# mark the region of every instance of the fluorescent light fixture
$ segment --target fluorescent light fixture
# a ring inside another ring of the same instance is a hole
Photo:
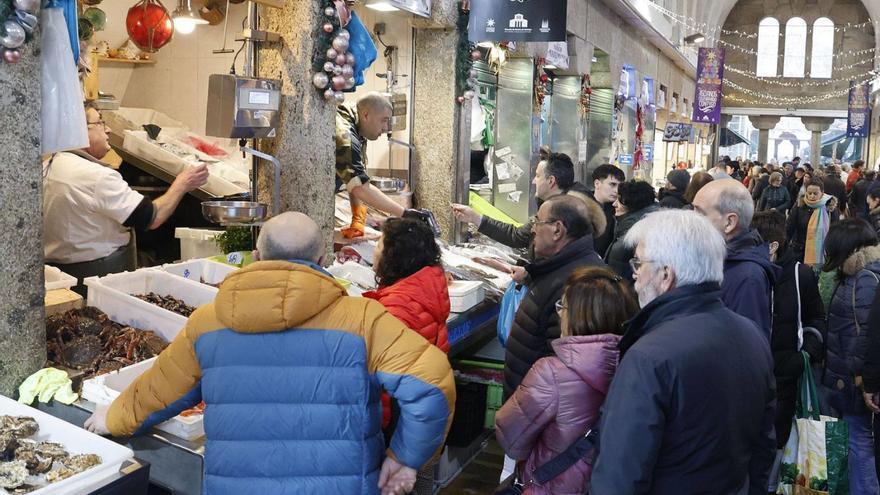
[[[197,25],[208,24],[208,21],[202,18],[193,11],[191,4],[191,0],[179,0],[178,5],[172,15],[174,26],[176,31],[182,34],[187,34],[192,33]]]
[[[366,7],[377,11],[384,12],[395,12],[399,10],[397,7],[384,0],[380,0],[369,3]]]
[[[544,69],[554,70],[559,69],[554,65],[550,64],[546,64],[545,66],[544,64]]]
[[[592,63],[596,63],[598,62],[598,58],[594,56],[595,57],[592,57],[591,61]]]
[[[689,45],[699,43],[705,41],[705,36],[700,33],[695,33],[688,36],[683,39],[684,43]]]

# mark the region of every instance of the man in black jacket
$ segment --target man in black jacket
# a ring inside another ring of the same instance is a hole
[[[515,249],[523,249],[531,247],[534,217],[519,227],[496,220],[479,214],[466,205],[452,204],[453,212],[456,219],[477,226],[479,232],[496,241]],[[540,161],[535,171],[534,183],[536,201],[539,206],[546,200],[554,196],[565,193],[574,183],[574,172],[572,160],[567,155],[559,153],[550,153],[549,157],[545,160]]]
[[[587,194],[600,205],[606,217],[606,227],[605,232],[594,236],[595,250],[604,255],[613,241],[616,221],[614,203],[618,197],[618,186],[626,180],[624,172],[616,166],[608,164],[602,164],[592,172],[593,190]]]
[[[726,247],[724,240],[705,217],[686,210],[663,210],[650,214],[628,231],[625,242],[636,249],[632,262],[641,310],[630,322],[620,345],[621,360],[607,397],[599,427],[600,443],[591,481],[591,495],[711,493],[767,494],[769,472],[775,456],[774,421],[775,402],[773,364],[768,345],[755,323],[732,312],[722,304],[720,284]]]
[[[525,266],[527,293],[516,312],[506,347],[504,375],[504,398],[511,396],[537,359],[554,354],[549,342],[560,337],[560,326],[555,304],[561,297],[563,287],[567,279],[575,269],[586,266],[604,266],[601,258],[594,250],[591,224],[588,218],[587,206],[583,200],[567,195],[558,195],[543,203],[533,223],[535,261]]]
[[[837,213],[841,212],[846,204],[847,198],[845,183],[841,180],[838,166],[834,165],[829,165],[826,169],[826,176],[824,180],[825,193],[837,198],[840,208]]]

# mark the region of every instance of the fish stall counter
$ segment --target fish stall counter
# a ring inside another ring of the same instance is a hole
[[[131,335],[132,329],[147,328],[168,341],[184,326],[186,319],[177,306],[195,307],[213,300],[221,279],[238,268],[206,260],[192,260],[187,262],[109,275],[88,280],[88,307],[99,309],[110,319],[104,325],[117,325],[119,331]],[[443,246],[443,267],[455,277],[450,287],[452,311],[448,320],[450,357],[465,358],[494,339],[500,297],[511,278],[502,272],[474,263],[472,258],[486,255],[482,246]],[[145,435],[115,440],[133,450],[136,458],[150,465],[149,475],[150,483],[180,495],[201,494],[203,480],[205,440],[200,416],[196,422],[180,416],[153,428]],[[112,372],[83,380],[82,397],[69,406],[56,401],[38,404],[38,409],[80,427],[96,408],[96,401],[108,403],[145,369],[152,365],[154,346],[147,346],[139,361]],[[355,296],[371,288],[375,281],[372,268],[349,260],[327,269]],[[476,450],[468,450],[466,457],[450,446],[443,455],[455,466],[453,473],[465,466]],[[363,258],[370,259],[376,243],[361,243],[346,249],[363,252]],[[169,307],[142,295],[150,292],[171,298],[179,304]],[[446,484],[451,478],[438,472],[437,481]],[[81,314],[93,316],[94,311],[84,307]],[[141,338],[147,344],[151,339]]]

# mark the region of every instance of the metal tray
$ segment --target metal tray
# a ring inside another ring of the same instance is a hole
[[[379,177],[371,178],[371,183],[382,192],[398,192],[404,189],[406,185],[405,181],[401,179]]]
[[[263,222],[266,218],[267,214],[267,205],[263,203],[244,201],[207,201],[202,203],[202,212],[204,217],[208,220],[215,223],[223,225],[228,225],[232,224],[239,225],[254,224]]]

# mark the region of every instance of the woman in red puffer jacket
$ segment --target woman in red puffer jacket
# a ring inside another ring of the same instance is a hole
[[[592,463],[583,459],[543,486],[533,482],[533,474],[536,469],[556,457],[596,424],[619,359],[618,344],[624,323],[639,310],[631,288],[623,279],[607,268],[590,267],[577,270],[568,279],[562,298],[556,304],[560,317],[562,337],[552,342],[555,355],[541,359],[533,366],[521,384],[496,415],[496,438],[509,457],[526,463],[518,465],[526,495],[571,495],[584,493],[591,475]]]
[[[385,222],[382,230],[383,234],[376,248],[373,265],[378,286],[377,290],[364,293],[363,297],[377,300],[394,316],[408,327],[445,352],[449,350],[447,323],[450,311],[450,303],[446,276],[441,264],[441,251],[429,226],[421,220],[405,218],[392,218]],[[418,495],[433,493],[433,465],[428,465],[419,470],[416,486],[411,493]],[[382,392],[382,427],[389,438],[392,415],[391,399],[387,393]]]

